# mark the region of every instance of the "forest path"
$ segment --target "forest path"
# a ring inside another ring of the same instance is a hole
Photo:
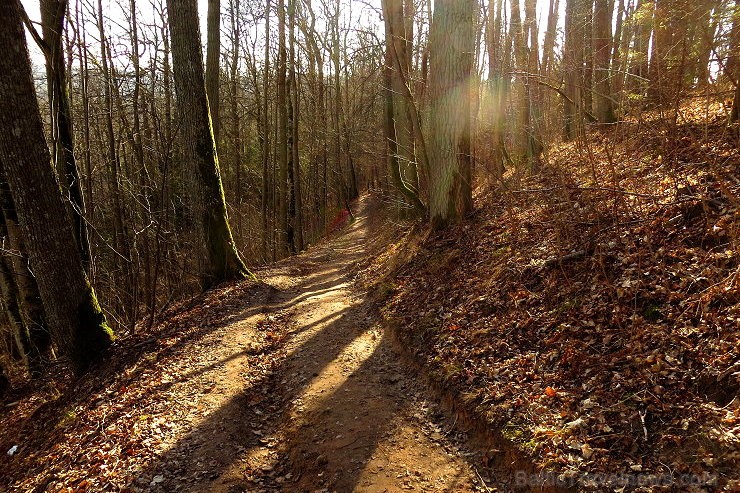
[[[356,265],[366,257],[368,199],[360,199],[355,221],[339,236],[258,272],[260,279],[270,287],[258,311],[253,307],[240,319],[224,327],[217,336],[217,355],[210,358],[226,362],[210,368],[198,377],[211,384],[197,405],[207,416],[171,449],[149,473],[152,489],[188,491],[235,492],[247,491],[332,492],[397,492],[404,491],[459,492],[481,491],[474,471],[465,459],[465,455],[448,435],[452,427],[424,394],[422,386],[402,363],[379,323],[371,302],[351,287]],[[281,339],[280,349],[259,360],[259,340]],[[164,469],[176,470],[175,474],[160,474]]]

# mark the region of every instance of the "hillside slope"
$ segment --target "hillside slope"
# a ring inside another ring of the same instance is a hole
[[[385,303],[384,314],[410,352],[433,375],[434,381],[502,439],[552,475],[532,483],[559,481],[586,491],[735,491],[740,485],[740,351],[740,159],[737,130],[719,119],[708,125],[688,123],[672,127],[658,119],[648,123],[629,122],[589,135],[586,141],[553,149],[544,175],[478,190],[475,214],[465,223],[441,234],[412,234],[394,247],[400,252],[390,273],[384,256],[368,267],[365,276]]]

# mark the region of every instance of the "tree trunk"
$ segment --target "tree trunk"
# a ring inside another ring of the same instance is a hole
[[[560,4],[560,0],[550,0],[546,32],[543,42],[543,54],[542,58],[541,71],[543,75],[547,76],[551,67],[551,63],[555,55],[554,50],[557,33],[557,28]]]
[[[239,107],[239,64],[241,33],[241,26],[238,18],[240,11],[238,0],[230,0],[230,18],[232,41],[232,50],[230,68],[230,96],[231,124],[232,167],[235,173],[235,185],[234,189],[235,197],[235,202],[239,211],[243,200],[242,167],[242,136],[241,121]],[[242,234],[239,227],[237,229],[237,236]],[[255,76],[255,87],[256,85],[256,74]],[[258,125],[260,120],[258,117]]]
[[[623,84],[624,75],[621,71],[621,62],[623,54],[627,55],[622,48],[623,37],[630,35],[625,30],[625,0],[618,0],[616,15],[615,28],[614,34],[612,38],[612,46],[611,61],[610,65],[613,76],[610,78],[612,94],[617,97],[622,88]]]
[[[300,110],[299,105],[298,82],[296,74],[296,58],[295,49],[297,0],[289,0],[289,19],[290,41],[289,53],[290,61],[290,106],[291,150],[292,175],[291,186],[291,201],[293,205],[293,211],[291,215],[294,238],[293,243],[295,251],[300,253],[304,248],[303,225],[303,205],[301,185],[301,175],[299,153],[299,120]]]
[[[84,217],[85,209],[81,181],[75,157],[69,93],[67,89],[67,79],[62,40],[62,33],[64,29],[64,21],[67,10],[67,0],[41,0],[40,7],[42,23],[42,37],[48,51],[46,55],[46,66],[47,82],[51,113],[54,159],[58,172],[63,178],[62,183],[69,202],[70,213],[74,223],[74,232],[84,266],[88,270],[91,256],[87,227]]]
[[[612,123],[616,121],[610,79],[611,38],[612,14],[609,9],[609,0],[594,0],[593,42],[595,79],[594,86],[594,113],[600,123]]]
[[[43,126],[35,94],[31,66],[18,3],[12,3],[0,11],[0,43],[7,48],[6,56],[0,58],[0,85],[5,96],[0,100],[0,158],[5,164],[22,231],[27,242],[31,263],[45,307],[53,339],[61,354],[69,358],[76,372],[81,374],[112,342],[113,334],[107,323],[85,274],[75,239],[74,229],[63,202],[52,168],[50,155],[44,139]]]
[[[15,274],[12,269],[8,256],[4,254],[0,256],[0,297],[4,306],[8,324],[14,340],[20,351],[10,351],[13,353],[22,353],[17,355],[26,360],[29,370],[31,369],[30,354],[31,349],[27,328],[24,323],[21,314],[18,289],[15,280]],[[6,235],[4,221],[0,215],[0,234]],[[0,333],[5,331],[4,327]]]
[[[406,200],[423,216],[427,211],[419,197],[415,157],[408,152],[412,141],[411,123],[407,117],[406,104],[413,104],[405,99],[407,87],[403,87],[408,79],[408,67],[406,61],[407,42],[403,30],[403,2],[399,0],[384,0],[382,4],[385,29],[385,64],[383,74],[385,87],[385,113],[384,129],[389,151],[388,159],[389,173],[393,183],[401,195]],[[405,66],[406,72],[402,72]]]
[[[566,0],[565,25],[565,36],[563,53],[564,89],[564,138],[573,139],[582,132],[582,119],[581,115],[582,107],[583,67],[583,6],[584,0]]]
[[[270,236],[269,231],[269,187],[269,170],[270,126],[269,103],[268,97],[270,73],[270,9],[271,1],[267,0],[265,8],[265,46],[264,50],[263,89],[262,114],[263,118],[262,125],[262,190],[261,203],[262,237],[262,254],[265,259],[269,258],[268,253],[268,245]]]
[[[220,5],[220,0],[208,0],[207,23],[207,42],[206,65],[206,88],[215,143],[217,148],[219,147],[220,125],[220,99],[219,95],[220,79],[220,50],[221,46],[220,39],[220,24],[221,20]]]
[[[415,104],[410,97],[410,75],[411,65],[413,20],[405,10],[410,10],[408,1],[400,0],[383,0],[383,13],[386,35],[386,42],[390,44],[391,52],[391,82],[394,112],[393,119],[396,144],[398,155],[396,161],[400,167],[398,173],[392,171],[391,176],[399,175],[405,187],[415,192],[418,188],[418,175],[410,105]]]
[[[524,78],[526,99],[522,108],[525,114],[523,119],[525,124],[526,140],[526,159],[532,172],[538,171],[541,165],[540,156],[543,150],[542,133],[539,126],[542,120],[542,91],[540,85],[532,82],[531,77],[535,77],[540,74],[538,35],[539,31],[536,21],[536,0],[525,0],[525,20],[523,32],[525,44],[529,36],[529,46],[527,56],[527,71],[529,76]]]
[[[204,78],[197,5],[197,0],[167,0],[171,36],[175,89],[184,151],[183,158],[187,169],[198,177],[198,201],[201,208],[201,228],[207,256],[207,264],[200,273],[203,286],[208,287],[225,280],[245,277],[248,272],[236,249],[229,224],[216,149],[211,126]]]
[[[468,212],[472,205],[470,177],[470,116],[469,80],[473,65],[474,20],[476,13],[476,2],[472,0],[435,0],[434,15],[430,33],[430,77],[429,84],[430,106],[430,205],[430,218],[434,228],[439,229],[458,221]]]
[[[277,79],[277,98],[276,102],[278,119],[277,127],[278,177],[279,182],[278,189],[278,256],[282,257],[290,254],[288,213],[289,202],[288,191],[288,168],[289,164],[288,141],[287,79],[287,56],[286,45],[285,4],[284,0],[278,0],[278,56]]]
[[[29,367],[32,376],[37,376],[42,372],[43,360],[49,350],[51,343],[50,336],[36,278],[29,268],[28,263],[28,252],[18,222],[16,209],[7,179],[4,167],[0,159],[0,218],[4,235],[7,240],[6,244],[13,253],[6,259],[10,269],[14,274],[14,283],[16,288],[21,320],[25,329],[28,342],[25,349]]]

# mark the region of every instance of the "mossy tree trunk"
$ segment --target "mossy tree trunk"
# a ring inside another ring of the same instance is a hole
[[[472,73],[474,46],[474,19],[477,12],[475,0],[436,0],[430,36],[430,76],[429,83],[430,111],[429,170],[430,188],[429,213],[433,228],[439,229],[460,220],[472,207],[470,175],[470,78]]]
[[[38,103],[36,99],[31,66],[19,4],[14,2],[0,10],[0,44],[6,48],[5,56],[0,57],[0,123],[0,158],[4,163],[23,235],[27,244],[31,264],[45,308],[52,338],[61,355],[69,358],[75,371],[80,374],[112,343],[113,336],[86,276],[75,238],[72,221],[65,206],[52,166],[51,157],[45,141]]]
[[[167,0],[172,47],[174,80],[183,149],[184,166],[197,176],[197,200],[200,210],[200,224],[206,251],[207,261],[200,276],[202,285],[206,288],[225,280],[243,278],[248,272],[236,249],[229,224],[218,159],[211,123],[205,84],[197,0]]]

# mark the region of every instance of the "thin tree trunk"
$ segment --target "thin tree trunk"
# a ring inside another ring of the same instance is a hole
[[[220,99],[219,95],[220,81],[220,51],[221,47],[220,38],[220,24],[221,20],[220,5],[220,0],[208,0],[207,23],[207,42],[206,65],[206,88],[210,112],[212,129],[215,143],[218,149],[220,139]]]
[[[595,0],[594,4],[593,41],[595,79],[594,88],[594,112],[600,123],[612,123],[616,121],[610,78],[611,36],[612,14],[609,10],[609,0]]]
[[[263,78],[262,125],[262,182],[261,209],[262,231],[262,246],[261,251],[264,259],[268,259],[268,245],[270,236],[269,231],[269,188],[270,128],[269,103],[268,100],[270,69],[270,10],[271,0],[266,0],[265,13],[265,37]]]
[[[550,0],[548,12],[547,28],[543,42],[543,54],[541,68],[542,74],[546,76],[549,72],[554,55],[555,55],[554,50],[557,32],[557,26],[559,14],[560,0]]]
[[[301,185],[301,176],[299,154],[299,120],[300,110],[299,106],[298,83],[296,72],[296,52],[295,47],[296,25],[295,21],[297,6],[296,0],[289,0],[289,19],[290,41],[289,53],[290,61],[290,83],[291,91],[290,96],[291,130],[292,194],[292,201],[294,205],[294,211],[292,215],[294,235],[294,248],[298,253],[304,249],[302,200]]]
[[[288,211],[289,206],[288,187],[289,163],[288,140],[287,78],[287,56],[286,45],[285,4],[284,0],[278,0],[278,56],[277,79],[277,98],[276,102],[278,119],[277,127],[278,177],[279,183],[278,188],[278,256],[282,257],[290,254]]]
[[[567,97],[564,101],[564,137],[571,140],[582,132],[582,100],[583,74],[583,37],[582,8],[583,0],[566,0],[565,29],[565,37],[563,54],[564,86],[564,93]]]

